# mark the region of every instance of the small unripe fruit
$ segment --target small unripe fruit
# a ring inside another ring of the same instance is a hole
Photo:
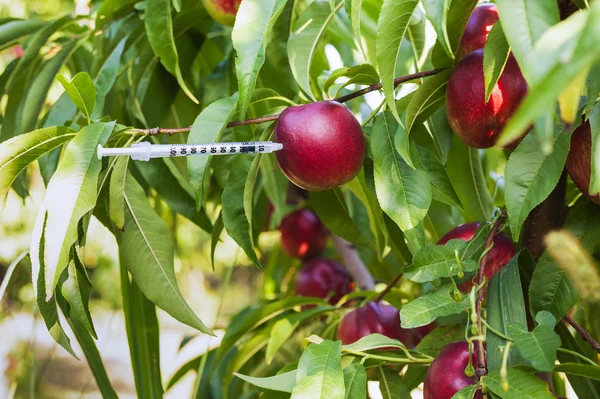
[[[337,338],[341,340],[344,345],[353,343],[368,335],[376,333],[401,341],[406,346],[410,348],[414,347],[414,338],[411,330],[401,328],[399,312],[394,306],[376,302],[368,302],[368,303],[353,310],[345,315],[338,327]]]
[[[362,165],[365,154],[365,141],[361,126],[349,109],[340,103],[332,101],[325,101],[290,107],[282,112],[277,122],[274,133],[274,141],[283,144],[283,149],[275,153],[282,171],[291,182],[300,187],[312,191],[317,191],[335,188],[348,182],[356,176]]]
[[[233,26],[235,21],[235,17],[240,4],[242,0],[203,0],[204,6],[209,14],[214,20],[223,25],[228,26]]]
[[[293,257],[303,259],[319,256],[323,251],[327,245],[328,231],[324,225],[313,211],[306,209],[301,209],[293,212],[283,218],[280,225],[281,237],[281,246],[287,254]]]
[[[458,54],[458,59],[460,60],[473,51],[484,48],[487,38],[492,27],[499,19],[497,5],[490,3],[482,4],[475,7],[468,21],[459,45]]]
[[[511,239],[503,233],[500,233],[494,237],[494,244],[492,248],[486,255],[487,259],[486,267],[484,272],[487,282],[516,255],[516,250]],[[475,235],[480,223],[467,223],[459,226],[447,233],[438,241],[437,245],[445,245],[450,239],[459,239],[465,241],[470,241]],[[471,279],[470,279],[458,286],[462,292],[466,292],[470,291],[474,284]]]
[[[337,303],[342,297],[348,293],[351,279],[347,271],[340,265],[336,262],[330,259],[316,258],[307,263],[296,275],[295,282],[295,289],[296,295],[308,297],[329,298],[328,302],[333,305]]]
[[[483,48],[470,53],[456,66],[449,79],[447,90],[447,115],[450,126],[460,139],[469,146],[475,148],[488,148],[494,146],[500,134],[506,123],[516,110],[527,93],[527,84],[514,57],[510,54],[504,70],[498,81],[492,90],[489,101],[485,103],[485,86],[483,72]]]
[[[460,390],[467,386],[475,384],[475,380],[465,374],[465,370],[469,362],[469,354],[468,343],[464,341],[457,341],[449,344],[442,348],[431,364],[425,376],[423,394],[423,399],[449,399]],[[479,399],[483,398],[481,391],[477,391],[474,398]],[[473,351],[472,364],[476,365],[476,355]]]
[[[592,150],[591,131],[589,122],[585,122],[576,129],[574,131],[571,137],[570,148],[567,159],[566,165],[568,173],[575,184],[582,192],[587,197],[596,204],[600,205],[600,194],[591,196],[589,192],[589,188],[591,177],[591,162]]]

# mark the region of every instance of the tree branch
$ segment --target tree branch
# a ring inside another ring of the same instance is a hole
[[[357,285],[364,290],[373,290],[375,286],[374,279],[360,258],[355,246],[339,236],[332,234],[332,239],[339,254],[342,259],[347,270]]]
[[[403,274],[403,272],[399,272],[387,285],[373,300],[373,302],[380,302],[385,296],[401,278]]]
[[[480,267],[477,276],[477,285],[481,287],[477,293],[476,303],[475,303],[477,319],[477,327],[480,335],[482,333],[482,321],[481,310],[484,297],[484,291],[485,287],[482,287],[483,279],[487,262],[488,254],[486,253],[481,260]],[[475,350],[477,362],[475,374],[478,378],[487,375],[487,368],[484,345],[482,340],[478,340]],[[503,210],[494,223],[485,243],[485,250],[487,251],[492,247],[494,238],[497,234],[503,221],[506,216],[506,210]]]
[[[569,316],[567,315],[563,317],[563,321],[564,321],[570,325],[579,333],[583,340],[589,343],[593,348],[595,350],[600,354],[600,344],[592,337],[588,331],[587,331],[574,320]]]

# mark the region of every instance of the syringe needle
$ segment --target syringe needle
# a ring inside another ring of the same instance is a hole
[[[265,142],[241,142],[219,143],[187,144],[151,144],[147,142],[141,142],[126,148],[103,148],[101,144],[98,147],[98,158],[100,159],[104,156],[116,156],[125,155],[130,156],[134,160],[142,160],[147,161],[151,158],[202,155],[229,155],[251,153],[269,153],[283,149],[283,144],[267,141]]]

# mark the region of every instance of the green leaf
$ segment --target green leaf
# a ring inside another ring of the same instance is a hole
[[[460,324],[453,325],[445,325],[437,327],[423,338],[415,348],[415,351],[426,354],[430,356],[436,356],[441,349],[448,344],[454,341],[460,340],[464,340],[464,325]]]
[[[446,284],[439,287],[437,291],[423,295],[404,305],[400,312],[401,324],[403,328],[413,328],[426,325],[437,319],[439,317],[457,314],[469,307],[468,297],[466,296],[460,301],[457,302],[452,296],[453,288],[452,284]]]
[[[65,299],[60,297],[60,293],[57,293],[58,299],[58,303],[66,317],[68,323],[85,356],[93,375],[99,390],[103,398],[112,399],[117,399],[118,396],[111,384],[101,357],[95,342],[90,335],[87,329],[79,322],[78,318],[70,316],[70,310],[72,310],[66,302]]]
[[[362,4],[362,0],[345,0],[345,6],[346,12],[350,20],[355,39],[358,44],[361,50],[365,55],[365,50],[363,45],[361,31],[361,18]]]
[[[477,4],[479,0],[454,0],[450,2],[450,7],[448,12],[446,25],[448,33],[448,38],[454,55],[456,55],[458,50],[459,44],[468,21],[474,8]],[[454,67],[454,57],[449,57],[443,49],[439,39],[434,46],[432,52],[432,63],[436,68],[445,67]]]
[[[342,77],[346,78],[342,84],[338,85],[336,97],[342,89],[347,86],[352,84],[369,85],[374,84],[379,82],[379,75],[373,66],[369,64],[362,64],[350,67],[343,67],[333,71],[324,83],[323,92],[328,93],[330,88],[335,84],[338,79]]]
[[[514,368],[507,368],[508,391],[505,392],[502,387],[502,379],[500,376],[500,371],[494,371],[482,378],[482,381],[488,389],[501,398],[506,399],[551,399],[555,397],[549,392],[547,383],[533,374]]]
[[[144,191],[134,178],[128,175],[125,184],[125,222],[124,231],[117,234],[121,261],[127,268],[143,294],[149,300],[178,320],[207,334],[213,334],[202,322],[184,299],[178,287],[173,264],[174,252],[171,234],[168,227],[150,205]]]
[[[591,67],[587,79],[586,83],[587,103],[586,110],[586,114],[590,115],[589,114],[594,106],[597,99],[600,94],[600,62],[595,62]]]
[[[595,366],[590,364],[568,363],[561,363],[561,364],[554,366],[553,372],[561,372],[566,374],[575,375],[581,377],[593,379],[600,382],[600,366]]]
[[[265,154],[262,159],[260,167],[261,177],[264,183],[263,187],[273,207],[273,213],[271,217],[270,225],[265,227],[270,229],[280,224],[283,217],[288,213],[291,208],[286,202],[286,192],[289,182],[282,172],[275,158],[274,154]]]
[[[296,384],[292,392],[292,399],[342,399],[345,397],[344,378],[341,363],[341,341],[333,341],[326,340],[318,344],[309,344],[302,354],[299,361],[296,378]]]
[[[589,188],[590,196],[600,192],[600,101],[591,110],[589,114],[589,122],[591,134],[592,149],[591,164],[591,174]]]
[[[168,72],[175,76],[179,85],[186,95],[195,103],[199,103],[184,81],[179,63],[179,58],[173,31],[173,23],[171,15],[171,4],[170,0],[147,0],[146,4],[144,21],[148,40],[156,56],[159,57],[162,64]]]
[[[229,235],[244,251],[250,260],[258,267],[262,269],[262,267],[254,249],[254,241],[252,231],[252,207],[254,190],[262,154],[256,155],[240,155],[234,164],[230,173],[228,181],[223,191],[222,198],[222,210],[223,222],[226,230]]]
[[[3,49],[15,43],[18,39],[31,34],[46,26],[49,22],[30,19],[28,20],[13,20],[0,25],[0,49]]]
[[[419,2],[418,0],[384,0],[377,24],[377,35],[376,46],[377,62],[382,81],[382,85],[388,106],[391,110],[395,118],[399,121],[400,117],[396,108],[395,101],[395,90],[394,79],[398,56],[401,42],[405,35],[412,15]]]
[[[233,46],[236,52],[236,66],[239,95],[239,118],[244,120],[254,90],[259,72],[265,61],[265,52],[272,29],[279,16],[283,10],[287,0],[247,0],[240,4],[232,34]]]
[[[52,295],[63,270],[67,267],[70,249],[77,238],[77,224],[84,215],[93,209],[96,203],[97,180],[101,167],[101,161],[97,158],[96,151],[98,145],[105,143],[113,129],[114,122],[109,123],[95,123],[87,126],[78,133],[67,146],[61,162],[56,172],[49,183],[42,208],[38,216],[38,220],[46,218],[47,213],[47,229],[38,232],[45,235],[44,261],[45,265],[45,292],[48,297]],[[31,253],[38,253],[37,247],[42,239],[34,232],[31,245],[32,249]],[[32,257],[35,267],[40,267],[37,263],[37,257]]]
[[[454,134],[452,141],[452,145],[448,157],[446,168],[449,178],[463,206],[465,218],[467,222],[490,220],[493,206],[492,199],[488,190],[478,150],[467,146]]]
[[[32,35],[28,42],[22,57],[17,60],[17,64],[13,72],[6,83],[6,92],[10,92],[10,91],[17,79],[21,75],[20,71],[23,69],[27,69],[38,56],[40,51],[44,45],[46,45],[53,34],[73,21],[73,17],[70,15],[66,15],[53,21]]]
[[[508,159],[505,172],[506,188],[506,204],[512,235],[518,241],[522,225],[530,212],[546,198],[553,190],[561,176],[569,149],[570,134],[573,128],[567,128],[562,124],[557,124],[554,129],[553,150],[550,154],[545,154],[541,149],[535,135],[527,135]]]
[[[147,162],[141,162],[135,163],[135,166],[140,172],[148,184],[156,189],[161,198],[165,200],[169,207],[189,220],[193,222],[202,229],[208,232],[212,231],[212,226],[203,208],[197,211],[193,196],[192,188],[172,159],[168,158],[154,158]]]
[[[562,319],[577,301],[578,295],[567,277],[566,271],[545,251],[538,262],[533,274],[529,289],[529,300],[531,313],[534,315],[543,310],[550,311],[558,321]],[[563,227],[575,236],[588,251],[592,250],[600,239],[600,210],[596,205],[589,202],[580,200],[572,208]]]
[[[212,103],[201,112],[193,123],[188,139],[188,144],[194,144],[215,142],[219,142],[228,122],[237,111],[237,93],[232,96],[220,99]],[[196,209],[200,209],[204,201],[205,186],[207,183],[207,172],[210,168],[212,156],[199,156],[195,157],[187,157],[188,171],[190,179],[194,192],[196,200]]]
[[[124,37],[107,56],[100,66],[98,71],[94,78],[96,93],[96,105],[92,114],[92,119],[102,118],[106,97],[113,87],[116,81],[120,71],[121,58],[124,52],[126,42],[129,37]]]
[[[528,251],[522,250],[504,267],[491,278],[488,286],[487,321],[493,329],[509,336],[509,326],[514,323],[527,326],[526,311],[519,271],[519,262],[534,262]],[[487,341],[487,347],[488,371],[495,371],[501,369],[503,354],[499,347],[506,345],[506,341],[489,330],[486,335]],[[529,364],[524,357],[519,356],[519,352],[513,349],[509,352],[508,367],[515,366],[519,364]]]
[[[274,357],[283,344],[288,340],[295,330],[302,322],[325,312],[336,309],[335,307],[323,306],[316,306],[318,307],[301,312],[291,314],[276,321],[271,329],[265,355],[265,362],[270,365]]]
[[[503,71],[509,56],[510,48],[504,35],[500,21],[497,21],[493,26],[489,33],[488,38],[484,47],[483,69],[485,86],[485,101],[488,102],[492,91]]]
[[[376,244],[376,248],[378,257],[384,254],[387,243],[387,237],[385,225],[384,215],[382,210],[372,189],[368,187],[365,177],[364,167],[353,180],[346,184],[346,186],[360,201],[364,206],[368,214],[370,230],[375,238]]]
[[[436,75],[425,80],[414,93],[408,105],[406,113],[406,130],[410,133],[417,119],[421,115],[426,115],[431,113],[445,103],[446,89],[451,72],[451,70],[444,70]]]
[[[382,396],[383,399],[403,399],[411,397],[408,387],[401,376],[394,370],[381,367],[377,367],[377,376],[379,381],[379,385]]]
[[[0,284],[0,303],[2,302],[5,293],[12,276],[17,267],[22,260],[28,255],[28,251],[25,251],[20,254],[10,263],[6,269],[6,271],[2,281]]]
[[[266,322],[279,315],[285,311],[296,306],[313,304],[322,305],[329,305],[320,298],[298,297],[291,297],[268,303],[255,303],[237,314],[231,321],[219,348],[217,360],[221,361],[225,355],[238,340],[247,333]]]
[[[533,58],[532,54],[535,45],[545,31],[554,25],[559,22],[559,17],[558,8],[556,2],[550,1],[541,1],[529,2],[525,0],[497,0],[496,3],[506,38],[519,65],[525,65],[529,57]],[[524,70],[524,75],[529,82],[527,75]]]
[[[450,4],[449,0],[444,0],[440,1],[436,0],[423,0],[423,5],[428,19],[431,23],[437,35],[437,41],[442,47],[446,53],[450,58],[454,59],[454,55],[450,41],[448,36],[447,25],[448,10]]]
[[[129,161],[129,157],[124,156],[122,157],[117,157],[110,177],[109,188],[109,215],[116,228],[123,231],[125,222],[125,202],[124,198],[125,184]]]
[[[343,368],[345,391],[344,399],[362,399],[366,397],[367,393],[367,377],[365,367],[359,363],[353,363]]]
[[[42,155],[68,141],[76,136],[75,131],[69,128],[60,126],[52,127],[41,129],[17,136],[0,144],[0,201],[4,201],[9,190],[16,178],[29,164],[37,159]]]
[[[83,265],[80,260],[76,250],[73,251],[73,258],[69,263],[65,277],[60,286],[60,291],[65,300],[68,301],[70,318],[75,320],[96,339],[98,339],[89,310],[89,302],[93,288],[92,284]]]
[[[355,351],[363,352],[377,349],[390,347],[397,348],[405,348],[405,345],[400,341],[396,339],[390,338],[384,335],[376,333],[371,334],[361,338],[357,341],[351,344],[345,345],[342,347]]]
[[[340,187],[332,190],[318,191],[310,192],[310,199],[315,211],[321,220],[333,234],[338,235],[348,241],[358,245],[367,246],[376,250],[375,244],[366,238],[361,232],[350,215],[344,195]]]
[[[394,136],[398,123],[388,111],[376,119],[372,134],[371,141],[374,163],[374,177],[377,196],[382,209],[403,231],[411,230],[419,224],[425,217],[431,203],[432,197],[431,187],[428,183],[427,175],[424,171],[411,169],[397,153],[394,146]]]
[[[552,152],[554,143],[554,129],[555,125],[554,116],[553,112],[549,110],[542,114],[536,121],[534,125],[532,134],[535,136],[540,146],[541,150],[544,154],[549,154]]]
[[[78,47],[83,42],[83,38],[78,41],[67,42],[58,53],[45,63],[37,73],[23,101],[24,106],[21,118],[20,132],[26,132],[35,129],[38,119],[46,100],[47,95],[54,80],[58,72]]]
[[[568,380],[579,398],[592,398],[596,399],[600,398],[600,383],[589,378],[567,373]],[[556,326],[556,330],[561,338],[563,348],[570,350],[587,357],[586,352],[574,338],[567,326],[562,323],[558,323]],[[580,357],[560,351],[557,354],[558,360],[563,364],[586,364]],[[583,345],[587,345],[587,343],[583,343]]]
[[[478,268],[478,264],[476,260],[471,259],[460,260],[467,246],[467,243],[461,240],[451,240],[445,245],[431,245],[420,248],[415,254],[413,260],[413,264],[404,271],[405,277],[414,282],[426,282],[433,281],[440,278],[447,278],[458,275],[459,270],[458,261],[461,260],[461,265],[462,272],[475,272]]]
[[[91,121],[91,116],[96,100],[96,93],[94,83],[89,75],[85,72],[79,72],[69,81],[63,75],[58,75],[57,78],[64,88],[67,93],[78,108],[87,118],[89,124]]]
[[[45,257],[45,232],[47,225],[47,212],[42,208],[42,216],[36,219],[33,231],[30,253],[30,257],[32,265],[32,277],[34,294],[39,311],[50,334],[56,342],[62,346],[68,353],[77,358],[71,346],[69,337],[65,334],[58,316],[58,309],[55,295],[46,302],[45,285],[45,276],[46,272]]]
[[[600,56],[600,50],[592,38],[600,35],[600,26],[597,22],[600,18],[600,4],[593,3],[590,10],[578,12],[567,19],[547,30],[538,42],[526,65],[520,62],[521,66],[526,66],[523,71],[530,84],[527,96],[505,126],[497,143],[498,146],[506,145],[517,138],[536,120],[549,109],[553,109],[556,100],[565,87],[588,69]],[[505,31],[510,31],[511,27],[505,26]],[[509,44],[513,45],[509,37]]]
[[[243,380],[261,388],[278,391],[291,393],[293,389],[296,384],[296,379],[297,371],[293,370],[286,373],[274,375],[275,376],[261,378],[249,376],[238,373],[234,373],[234,375]]]
[[[327,27],[333,18],[336,11],[340,9],[344,2],[339,2],[334,11],[332,11],[329,5],[323,2],[312,2],[302,13],[295,22],[292,28],[288,42],[287,50],[291,69],[295,79],[302,91],[312,100],[316,100],[313,92],[311,88],[310,77],[310,71],[314,56],[317,46]]]
[[[162,398],[163,392],[160,366],[159,325],[154,304],[147,299],[134,280],[130,281],[126,266],[127,261],[123,256],[123,252],[120,247],[120,275],[121,289],[126,331],[137,394],[139,398]]]
[[[211,242],[211,265],[214,272],[215,269],[215,251],[220,238],[222,232],[224,228],[223,220],[222,216],[222,212],[219,212],[218,216],[214,224],[212,233]]]
[[[451,399],[473,399],[478,387],[477,385],[470,385],[461,389],[455,394],[453,395]]]
[[[431,183],[432,191],[432,198],[437,201],[455,207],[461,211],[463,211],[462,205],[453,187],[445,167],[439,159],[429,150],[423,147],[417,146],[419,157],[415,157],[416,162],[421,162],[418,166],[426,171]]]
[[[529,361],[537,370],[549,372],[553,370],[556,357],[556,353],[561,344],[560,338],[554,330],[556,320],[550,312],[542,311],[536,315],[535,319],[537,326],[530,332],[527,331],[526,324],[512,323],[509,327],[510,333],[514,340],[515,345],[521,355]]]

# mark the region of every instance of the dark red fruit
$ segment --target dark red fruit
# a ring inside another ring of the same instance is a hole
[[[508,120],[516,110],[527,93],[527,85],[514,58],[511,53],[508,59],[504,70],[498,81],[492,90],[489,101],[485,104],[485,86],[483,74],[483,48],[471,53],[458,63],[450,77],[447,89],[447,117],[452,130],[469,146],[475,148],[488,148],[494,146],[500,133]]]
[[[484,48],[487,38],[492,27],[499,19],[497,5],[490,3],[478,5],[473,11],[468,21],[459,45],[458,54],[458,59],[460,60],[473,51]]]
[[[353,343],[368,335],[376,333],[384,335],[390,338],[399,340],[405,345],[410,348],[414,347],[414,337],[411,330],[401,328],[399,312],[395,307],[381,303],[375,302],[368,302],[368,303],[351,311],[345,315],[338,327],[337,338],[341,340],[344,345]]]
[[[442,348],[430,366],[426,374],[424,382],[423,399],[449,399],[461,389],[467,386],[475,384],[475,380],[471,377],[467,376],[464,371],[468,364],[469,360],[469,354],[468,343],[464,341],[457,341],[449,344]],[[479,399],[483,398],[481,391],[477,391],[474,398]],[[476,364],[476,357],[474,352],[471,360],[474,368]]]
[[[349,292],[351,278],[347,271],[343,267],[333,260],[321,258],[310,260],[296,275],[295,284],[295,291],[297,295],[308,297],[329,298],[329,303],[333,305],[337,303],[341,298]]]
[[[313,211],[306,209],[301,209],[293,212],[283,218],[280,225],[281,237],[281,245],[285,252],[290,256],[302,259],[315,257],[321,254],[326,247],[328,235],[328,231],[318,217]]]
[[[341,104],[333,101],[326,101],[291,107],[282,112],[277,122],[274,133],[274,140],[284,145],[283,149],[275,153],[282,171],[291,182],[300,187],[312,191],[318,191],[338,187],[352,180],[360,170],[365,156],[365,140],[360,124],[348,108]]]
[[[589,122],[585,122],[576,129],[574,131],[571,138],[570,149],[567,159],[566,165],[568,173],[575,184],[582,192],[587,197],[596,204],[600,205],[600,194],[591,196],[589,192],[589,188],[591,176],[591,155],[592,151],[591,132]]]
[[[484,273],[487,281],[513,258],[516,254],[516,250],[511,239],[503,233],[495,235],[493,248],[488,252],[487,257],[486,269]],[[470,241],[474,236],[480,223],[467,223],[459,226],[447,233],[438,241],[437,245],[445,245],[450,239],[459,239],[465,241]],[[470,291],[474,284],[471,278],[458,287],[463,292]]]

